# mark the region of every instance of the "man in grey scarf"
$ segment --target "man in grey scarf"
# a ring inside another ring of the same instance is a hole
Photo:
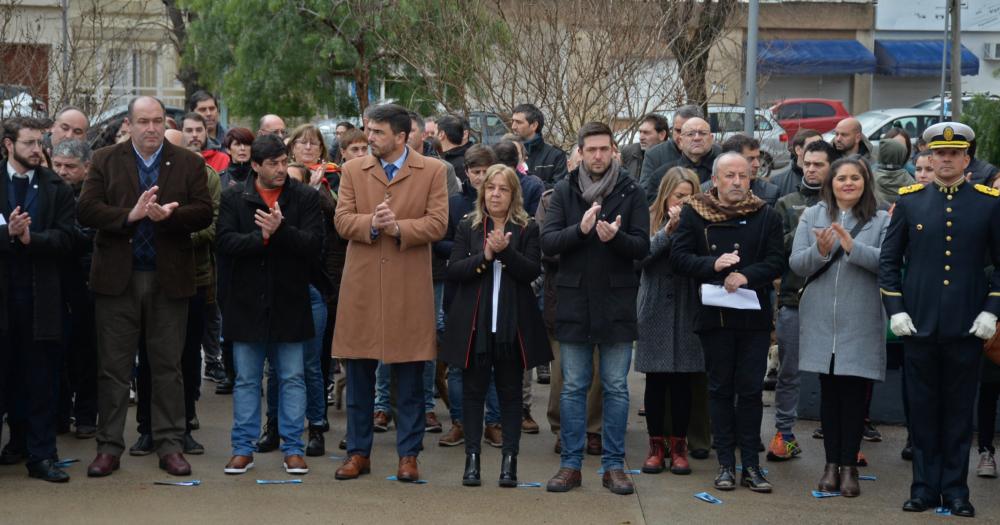
[[[629,405],[627,378],[632,354],[632,342],[637,338],[636,303],[639,281],[633,269],[634,262],[645,257],[649,250],[649,213],[643,191],[614,158],[612,131],[603,123],[587,123],[579,131],[578,148],[581,158],[580,166],[555,186],[547,211],[541,239],[542,250],[547,257],[559,256],[559,271],[556,283],[555,339],[559,342],[563,383],[560,401],[560,435],[562,446],[560,469],[547,485],[549,492],[565,492],[581,485],[581,470],[586,431],[586,398],[592,379],[595,347],[598,354],[603,397],[603,485],[616,495],[634,493],[633,484],[624,470],[624,441]]]

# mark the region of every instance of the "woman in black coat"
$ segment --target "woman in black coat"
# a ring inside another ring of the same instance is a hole
[[[521,425],[522,404],[521,397],[523,371],[548,362],[552,357],[540,312],[530,285],[541,273],[538,225],[524,211],[518,177],[511,168],[501,165],[490,166],[478,195],[475,210],[459,223],[447,275],[456,285],[456,293],[451,304],[440,359],[462,369],[466,459],[463,485],[480,486],[480,455],[484,402],[492,376],[499,394],[503,439],[500,487],[517,486],[516,463]]]

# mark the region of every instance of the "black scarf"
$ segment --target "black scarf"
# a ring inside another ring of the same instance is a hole
[[[516,288],[517,284],[505,271],[501,271],[500,288],[498,303],[497,333],[492,332],[493,267],[491,263],[488,270],[483,272],[476,325],[475,349],[476,357],[497,360],[506,360],[514,358],[518,355],[517,299]],[[484,243],[486,234],[493,229],[492,219],[486,218],[483,225]],[[515,250],[515,239],[512,235],[511,241],[506,250]]]

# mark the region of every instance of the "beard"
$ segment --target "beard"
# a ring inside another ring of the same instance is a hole
[[[37,168],[41,165],[42,159],[41,153],[34,154],[35,156],[33,161],[31,157],[25,157],[19,154],[15,149],[12,155],[13,159],[15,160],[28,170],[32,170]]]

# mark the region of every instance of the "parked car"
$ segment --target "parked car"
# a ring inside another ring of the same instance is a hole
[[[23,85],[8,84],[4,85],[0,85],[0,120],[17,116],[42,118],[47,116],[47,106],[43,101],[35,99],[32,95],[29,87]]]
[[[770,111],[766,109],[755,109],[755,120],[754,137],[760,141],[762,151],[771,155],[773,168],[782,168],[791,163],[791,157],[787,145],[789,136],[785,129],[781,126]],[[713,132],[715,142],[721,144],[725,139],[734,134],[743,132],[745,108],[743,106],[710,104],[708,108],[710,128]],[[672,122],[672,114],[667,118]]]
[[[503,135],[509,132],[509,129],[501,116],[493,112],[479,111],[471,111],[468,118],[471,129],[471,135],[470,139],[477,143],[489,145],[499,143]]]
[[[932,110],[940,113],[941,105],[941,99],[940,95],[935,95],[914,105],[913,108]],[[961,97],[963,104],[970,102],[975,95],[982,95],[991,100],[1000,100],[1000,95],[992,94],[988,92],[979,93],[963,92]],[[951,93],[946,91],[945,94],[945,111],[946,115],[952,114],[950,106],[951,100]]]
[[[861,124],[862,130],[873,146],[872,155],[877,154],[878,146],[883,134],[887,132],[894,127],[902,128],[911,138],[914,143],[922,134],[927,127],[940,122],[940,116],[938,111],[912,108],[892,108],[886,109],[873,110],[855,116]],[[835,133],[831,131],[822,136],[826,140],[831,143]]]
[[[794,136],[800,128],[813,129],[821,133],[833,130],[839,121],[851,116],[841,100],[814,98],[788,98],[775,103],[770,109],[779,123],[790,136]]]

